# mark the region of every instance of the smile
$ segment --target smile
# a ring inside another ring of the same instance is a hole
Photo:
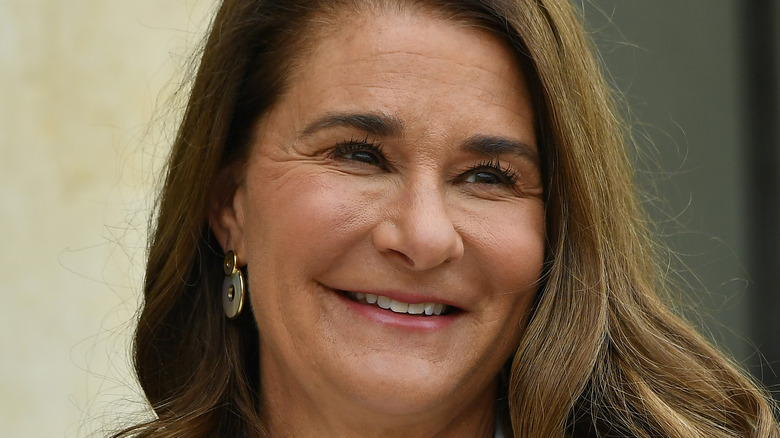
[[[385,296],[373,294],[355,292],[339,291],[352,300],[362,304],[371,305],[400,314],[404,314],[424,316],[438,316],[449,313],[452,307],[441,303],[407,303],[398,301]]]

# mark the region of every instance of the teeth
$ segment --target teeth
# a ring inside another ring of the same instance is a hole
[[[381,308],[385,309],[389,309],[391,304],[393,300],[387,297],[383,296],[379,295],[381,296],[378,296],[377,305]]]
[[[400,313],[406,313],[408,312],[409,304],[407,303],[403,303],[395,300],[391,300],[390,308],[393,312]]]
[[[409,304],[408,307],[408,312],[409,314],[418,315],[423,313],[424,312],[425,304],[423,303],[420,303],[416,304]]]
[[[398,301],[382,295],[348,292],[354,299],[360,302],[365,302],[369,304],[375,304],[383,309],[390,310],[396,313],[416,315],[439,316],[448,309],[447,305],[440,303],[419,303],[411,304]]]

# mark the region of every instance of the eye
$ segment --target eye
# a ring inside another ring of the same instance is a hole
[[[493,185],[502,183],[502,177],[492,172],[484,171],[472,171],[464,180],[464,182],[486,184]]]
[[[381,144],[372,142],[367,139],[361,140],[352,139],[338,144],[331,154],[336,159],[359,162],[385,169],[387,168],[387,162],[382,152]]]
[[[504,165],[497,159],[492,159],[486,162],[481,162],[463,174],[460,179],[461,182],[466,183],[490,185],[501,185],[511,187],[515,185],[517,178],[517,172],[513,170],[510,166]]]

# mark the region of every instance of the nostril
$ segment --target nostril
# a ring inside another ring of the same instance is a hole
[[[415,261],[411,257],[404,253],[395,249],[391,249],[386,252],[390,252],[389,256],[398,259],[400,263],[401,263],[409,268],[415,268]]]

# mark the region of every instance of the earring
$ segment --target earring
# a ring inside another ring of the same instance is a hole
[[[244,278],[242,273],[237,266],[237,258],[234,250],[229,250],[225,256],[223,264],[223,269],[226,276],[223,282],[222,291],[222,301],[225,314],[229,319],[235,319],[240,315],[243,307],[245,284]]]

